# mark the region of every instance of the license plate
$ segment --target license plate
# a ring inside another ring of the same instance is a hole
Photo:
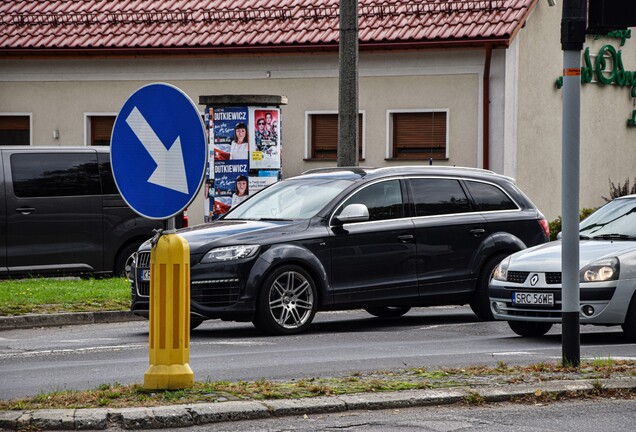
[[[140,280],[146,282],[146,281],[150,281],[150,269],[140,270]]]
[[[512,303],[519,305],[531,305],[550,306],[554,306],[554,293],[532,293],[514,292],[512,298]]]

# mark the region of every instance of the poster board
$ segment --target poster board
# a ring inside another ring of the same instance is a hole
[[[281,179],[282,154],[281,137],[281,112],[278,106],[206,106],[205,120],[209,135],[209,154],[205,185],[205,211],[204,220],[208,222],[216,219],[244,200],[252,194]]]

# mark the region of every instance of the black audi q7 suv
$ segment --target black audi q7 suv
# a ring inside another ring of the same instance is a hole
[[[492,269],[510,253],[548,241],[548,223],[542,214],[515,185],[513,179],[480,169],[421,166],[377,168],[335,168],[314,170],[276,183],[254,195],[216,221],[177,231],[190,246],[191,324],[193,328],[206,319],[252,321],[257,328],[268,334],[295,334],[307,329],[318,310],[363,308],[377,317],[403,316],[411,307],[468,303],[480,319],[492,320],[487,291]],[[150,284],[149,279],[150,243],[146,242],[138,250],[130,275],[132,282],[132,312],[148,317]]]

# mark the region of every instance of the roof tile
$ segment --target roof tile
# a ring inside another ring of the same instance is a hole
[[[156,48],[166,49],[199,48],[222,51],[235,48],[265,48],[274,50],[295,47],[322,45],[336,47],[339,36],[339,0],[45,0],[5,0],[0,3],[0,52],[6,54],[14,50],[33,49],[44,52],[66,48],[78,51],[105,48],[110,50]],[[360,46],[384,44],[388,48],[395,42],[412,44],[474,42],[497,39],[500,43],[508,43],[518,26],[522,25],[538,0],[358,0]]]

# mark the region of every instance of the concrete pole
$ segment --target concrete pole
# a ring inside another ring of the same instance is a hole
[[[358,0],[341,0],[340,5],[339,76],[339,101],[338,126],[337,166],[358,166],[358,160],[358,37]]]
[[[580,103],[581,81],[581,51],[583,47],[587,22],[587,0],[564,0],[561,27],[561,39],[563,54],[563,97],[562,126],[562,275],[562,359],[564,365],[576,367],[580,366],[580,323],[579,310],[580,306],[579,279],[579,211],[580,171]]]

